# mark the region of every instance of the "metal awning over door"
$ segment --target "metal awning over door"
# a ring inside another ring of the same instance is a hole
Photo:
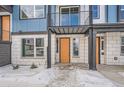
[[[84,34],[89,28],[89,26],[83,25],[79,26],[61,26],[49,27],[49,31],[50,29],[52,33],[59,34]]]

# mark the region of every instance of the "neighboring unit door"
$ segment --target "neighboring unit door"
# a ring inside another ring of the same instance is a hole
[[[9,41],[10,39],[10,16],[2,16],[2,40],[5,41]]]
[[[60,38],[60,53],[59,51],[60,55],[60,62],[64,64],[71,62],[70,61],[70,38]]]
[[[96,64],[99,64],[100,62],[99,63],[100,59],[100,38],[98,36],[96,39]]]

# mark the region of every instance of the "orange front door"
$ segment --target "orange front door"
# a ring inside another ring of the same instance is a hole
[[[9,41],[10,39],[10,16],[2,16],[2,40],[5,41]]]
[[[96,39],[96,64],[99,64],[100,55],[99,57],[100,50],[99,52],[100,48],[100,38],[98,36]]]
[[[60,38],[60,62],[64,64],[71,62],[70,61],[70,38]]]

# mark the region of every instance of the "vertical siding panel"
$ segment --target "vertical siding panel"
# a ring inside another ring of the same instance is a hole
[[[11,63],[11,52],[10,54],[11,50],[10,52],[11,48],[11,43],[8,43],[0,42],[0,66],[3,66]]]
[[[2,26],[1,17],[0,15],[0,40],[2,39],[1,35],[2,37],[2,28],[1,30]]]

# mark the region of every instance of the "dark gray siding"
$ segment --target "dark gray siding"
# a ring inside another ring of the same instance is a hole
[[[1,43],[0,41],[0,66],[3,66],[11,63],[11,43],[10,42],[6,42],[2,41]]]
[[[1,40],[2,28],[1,30],[2,26],[1,17],[0,15],[0,40]]]

